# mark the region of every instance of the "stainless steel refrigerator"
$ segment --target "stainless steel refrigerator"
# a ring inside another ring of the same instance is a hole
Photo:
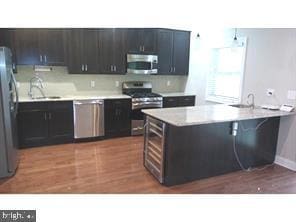
[[[18,147],[17,124],[18,95],[15,79],[12,68],[12,55],[10,49],[4,47],[0,47],[0,178],[7,177],[14,175],[18,164]]]

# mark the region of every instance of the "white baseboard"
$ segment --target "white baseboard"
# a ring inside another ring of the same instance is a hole
[[[275,161],[274,160],[275,164],[282,166],[291,170],[296,171],[296,162],[290,160],[279,156],[277,155],[276,154]]]

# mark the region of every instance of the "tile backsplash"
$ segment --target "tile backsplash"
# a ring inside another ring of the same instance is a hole
[[[62,96],[77,95],[95,95],[99,93],[121,93],[121,86],[123,81],[149,81],[153,83],[153,92],[184,92],[187,79],[187,76],[169,76],[141,75],[134,75],[130,74],[124,75],[106,75],[72,74],[68,74],[67,67],[52,67],[52,71],[48,72],[35,72],[32,66],[17,66],[18,72],[15,76],[17,81],[19,84],[19,92],[21,97],[26,97],[28,94],[30,79],[36,74],[44,80],[44,91],[47,96],[54,95]],[[91,80],[95,83],[94,87],[91,87]]]

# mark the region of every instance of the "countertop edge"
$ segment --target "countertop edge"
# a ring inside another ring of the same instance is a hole
[[[66,101],[83,100],[88,100],[105,99],[103,100],[110,99],[131,99],[131,97],[126,95],[107,95],[103,96],[73,96],[62,97],[59,99],[36,99],[24,98],[20,97],[19,100],[20,103],[33,102],[51,102]]]
[[[212,124],[219,123],[236,121],[240,121],[247,120],[256,119],[269,118],[278,117],[291,116],[296,115],[296,111],[283,113],[283,111],[280,112],[282,113],[267,114],[263,114],[255,116],[244,117],[230,118],[222,120],[211,120],[199,122],[193,122],[181,124],[182,123],[176,123],[176,122],[164,119],[156,115],[149,113],[149,110],[142,110],[142,112],[146,115],[150,116],[166,123],[177,127],[181,127],[199,125]]]

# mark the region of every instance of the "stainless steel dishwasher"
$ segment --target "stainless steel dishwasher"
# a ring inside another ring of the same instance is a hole
[[[95,137],[104,136],[104,100],[75,100],[77,101],[73,101],[74,111],[74,135],[75,139],[84,138],[88,138]]]

